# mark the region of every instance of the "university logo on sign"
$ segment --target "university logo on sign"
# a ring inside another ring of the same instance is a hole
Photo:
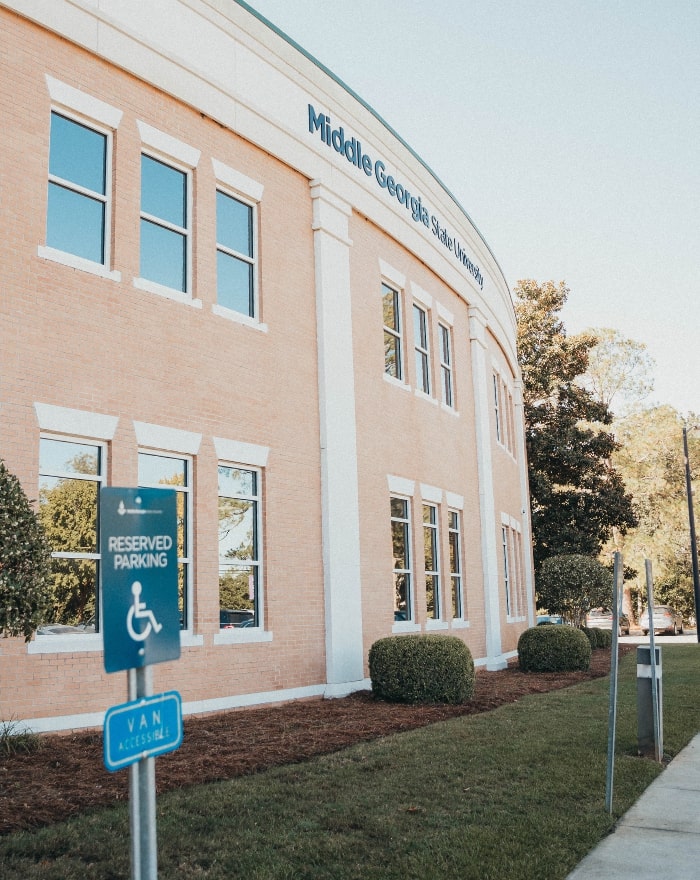
[[[176,491],[169,489],[145,489],[104,487],[100,494],[101,538],[101,578],[103,615],[104,665],[108,673],[176,659],[180,657],[180,615],[178,605],[178,573]]]

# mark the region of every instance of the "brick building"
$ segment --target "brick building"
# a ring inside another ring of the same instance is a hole
[[[32,641],[0,640],[0,719],[21,719],[40,731],[99,725],[106,707],[125,698],[124,676],[105,674],[102,657],[98,499],[100,486],[169,486],[178,493],[181,659],[154,667],[156,689],[178,688],[186,713],[306,697],[339,695],[368,686],[367,653],[375,639],[394,633],[442,632],[463,638],[480,666],[504,667],[534,614],[528,497],[514,311],[506,282],[493,254],[463,209],[410,147],[344,85],[243,3],[214,0],[167,0],[151,3],[114,0],[0,1],[1,106],[0,170],[0,454],[41,510],[54,550],[55,603],[49,618]]]

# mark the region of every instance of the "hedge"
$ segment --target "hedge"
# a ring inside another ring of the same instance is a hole
[[[521,634],[518,644],[519,665],[523,671],[542,672],[552,672],[585,670],[589,669],[591,654],[591,643],[583,631],[564,625],[535,627],[526,630]]]
[[[369,669],[373,693],[377,698],[392,702],[417,703],[439,703],[460,704],[468,701],[473,697],[475,676],[473,659],[468,647],[458,637],[436,634],[385,637],[380,639],[371,646],[369,653]]]

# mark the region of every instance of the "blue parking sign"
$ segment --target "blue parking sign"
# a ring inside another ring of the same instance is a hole
[[[180,615],[178,605],[178,566],[176,492],[171,489],[103,487],[100,492],[100,546],[101,556],[100,577],[102,597],[102,626],[105,670],[109,673],[176,659],[180,657]]]

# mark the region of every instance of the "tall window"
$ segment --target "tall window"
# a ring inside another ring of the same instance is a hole
[[[504,581],[507,616],[512,617],[521,617],[525,605],[524,563],[523,554],[522,536],[519,528],[512,524],[514,520],[510,520],[511,525],[502,524],[502,536],[504,567]]]
[[[431,386],[429,360],[429,345],[427,312],[419,306],[414,303],[413,310],[415,359],[416,367],[416,387],[426,394],[430,394]]]
[[[462,578],[461,557],[461,538],[460,515],[458,511],[450,510],[448,514],[448,530],[449,544],[452,614],[452,618],[464,618],[464,611]]]
[[[446,406],[453,407],[452,355],[451,346],[451,333],[450,328],[441,324],[439,326],[440,350],[440,363],[442,383],[442,401]]]
[[[434,619],[439,619],[441,615],[440,598],[439,556],[438,549],[439,544],[438,525],[438,508],[432,504],[423,504],[424,563],[426,590],[426,608],[428,616]]]
[[[140,273],[142,278],[181,292],[188,292],[188,239],[189,235],[188,198],[188,174],[146,154],[141,155]]]
[[[410,542],[411,529],[409,503],[407,499],[391,497],[391,517],[393,565],[394,599],[394,620],[399,621],[410,621],[413,617],[412,601],[411,594],[412,588]]]
[[[496,433],[497,441],[508,450],[511,454],[515,455],[515,420],[513,396],[505,381],[495,372],[493,377],[494,397],[494,403],[496,422]]]
[[[166,488],[175,490],[176,494],[178,577],[178,600],[181,628],[186,629],[191,625],[190,619],[189,594],[191,570],[190,548],[191,540],[191,510],[190,463],[188,459],[147,452],[138,452],[138,481],[140,487],[151,488]]]
[[[382,284],[383,319],[384,325],[384,347],[385,373],[399,380],[403,378],[401,344],[401,298],[399,292],[385,284]]]
[[[217,217],[217,301],[219,305],[251,317],[255,316],[255,288],[254,217],[253,208],[217,189],[216,197]]]
[[[50,625],[61,625],[86,631],[94,631],[99,618],[98,585],[99,579],[99,547],[98,514],[99,489],[105,478],[105,458],[103,446],[88,442],[42,437],[40,441],[39,472],[39,515],[52,550],[53,600],[47,623],[40,631],[55,634],[62,631]]]
[[[261,518],[260,475],[258,471],[230,465],[218,465],[219,522],[219,574],[220,624],[222,628],[249,626],[262,626],[261,588],[260,581],[260,530]]]
[[[48,246],[99,264],[105,264],[108,177],[107,170],[108,136],[57,112],[51,112],[48,201],[46,242]]]

